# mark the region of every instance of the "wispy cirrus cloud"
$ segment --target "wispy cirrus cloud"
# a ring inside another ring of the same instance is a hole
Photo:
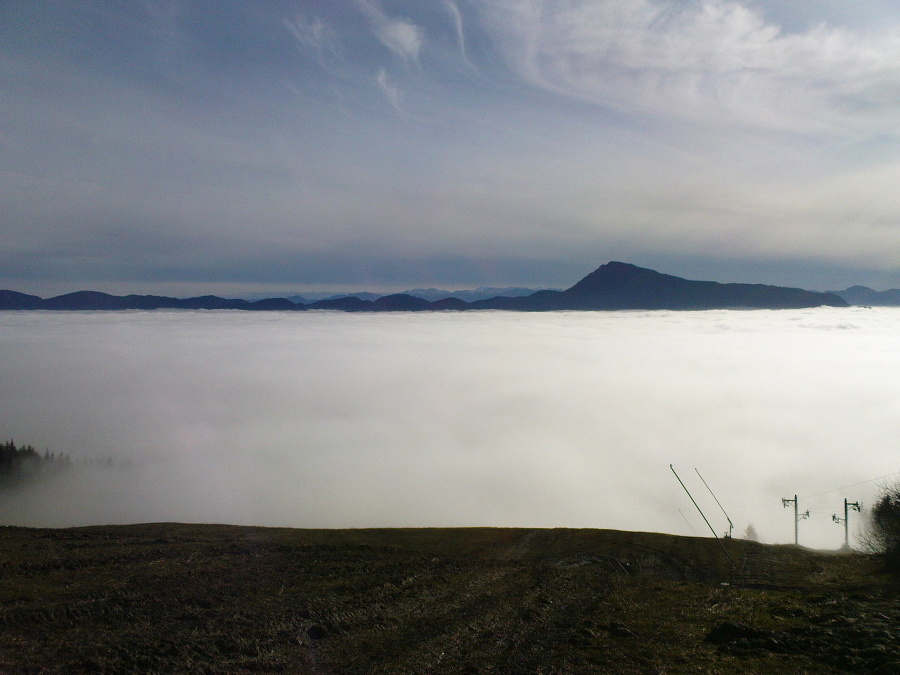
[[[301,46],[314,53],[322,65],[329,59],[342,58],[342,53],[340,44],[332,28],[320,16],[310,19],[298,13],[295,17],[285,20],[284,24],[290,34],[294,36]]]
[[[373,32],[382,44],[406,63],[418,63],[419,55],[424,45],[424,32],[422,28],[407,18],[397,18],[388,16],[374,0],[358,0],[358,4],[371,23]]]
[[[467,66],[472,67],[472,64],[469,59],[467,52],[465,34],[463,26],[463,21],[461,13],[456,3],[451,0],[444,0],[444,5],[453,22],[453,26],[455,30],[461,58]]]
[[[729,0],[700,0],[677,4],[661,4],[646,0],[552,3],[535,0],[498,0],[485,7],[489,24],[500,37],[502,49],[513,69],[531,83],[548,90],[607,106],[622,112],[673,115],[702,122],[731,121],[753,126],[794,131],[817,131],[886,121],[885,110],[896,103],[896,94],[885,101],[885,91],[897,92],[900,87],[900,35],[895,32],[873,37],[823,25],[793,34],[767,22],[761,13],[747,5]]]
[[[399,112],[403,112],[402,105],[402,94],[401,92],[391,77],[384,68],[380,68],[377,73],[376,78],[376,82],[393,108]]]

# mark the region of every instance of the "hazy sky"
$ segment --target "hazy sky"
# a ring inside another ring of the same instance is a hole
[[[900,470],[895,446],[900,433],[900,399],[892,373],[900,372],[900,308],[823,308],[771,311],[518,313],[504,312],[355,314],[335,312],[275,313],[209,312],[0,312],[0,408],[7,437],[74,456],[134,461],[129,471],[77,471],[73,480],[13,499],[0,493],[0,523],[36,525],[178,521],[310,527],[447,526],[597,527],[711,536],[668,468],[673,463],[721,535],[728,525],[693,470],[698,468],[733,519],[737,536],[752,522],[766,542],[792,542],[794,513],[779,501],[799,494],[801,511],[813,511],[801,527],[801,544],[834,548],[843,543],[843,531],[830,517],[842,513],[844,498],[870,505],[878,482],[852,485]]]
[[[607,260],[620,260],[691,278],[771,283],[834,290],[860,282],[882,290],[900,286],[900,2],[893,0],[271,0],[97,1],[0,2],[0,287],[46,295],[82,289],[173,294],[400,289],[416,286],[463,288],[514,285],[567,287]]]

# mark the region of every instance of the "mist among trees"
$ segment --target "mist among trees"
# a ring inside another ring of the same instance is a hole
[[[71,469],[72,461],[68,453],[53,453],[46,449],[42,454],[30,445],[17,446],[14,440],[0,444],[0,488],[6,488],[53,473],[57,473]]]

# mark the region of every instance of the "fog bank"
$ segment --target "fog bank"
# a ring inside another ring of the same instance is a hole
[[[842,513],[843,498],[871,503],[876,482],[806,498],[900,470],[892,444],[900,434],[900,388],[892,374],[900,371],[900,309],[823,309],[786,311],[516,313],[496,312],[405,314],[185,312],[0,312],[0,406],[4,438],[72,455],[73,459],[115,457],[117,469],[83,469],[36,489],[1,496],[0,523],[51,526],[150,521],[220,522],[299,527],[450,526],[600,527],[705,535],[710,534],[668,468],[672,462],[721,534],[728,524],[694,472],[697,467],[734,520],[737,537],[751,521],[765,542],[793,541],[793,515],[779,500],[799,493],[801,511],[811,510],[811,519],[801,523],[801,543],[834,549],[843,542],[843,531],[830,516]]]

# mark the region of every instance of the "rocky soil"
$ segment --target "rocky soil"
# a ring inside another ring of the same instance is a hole
[[[879,575],[872,559],[858,554],[828,554],[734,540],[727,542],[732,566],[714,540],[600,530],[427,529],[423,530],[296,530],[197,525],[157,524],[53,530],[0,527],[0,673],[431,673],[900,673],[900,596],[892,579]]]

